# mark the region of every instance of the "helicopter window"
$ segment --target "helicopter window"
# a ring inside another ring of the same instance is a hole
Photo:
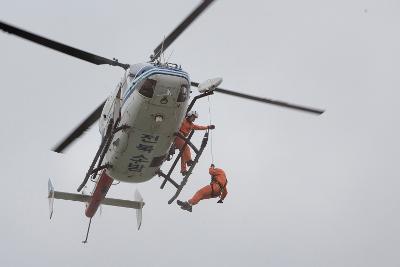
[[[156,80],[148,79],[146,79],[138,92],[142,95],[149,98],[152,98],[154,93],[154,89],[156,84]]]
[[[186,85],[182,85],[177,99],[177,102],[182,102],[186,101],[186,98],[187,100],[189,94],[188,91],[188,86]]]

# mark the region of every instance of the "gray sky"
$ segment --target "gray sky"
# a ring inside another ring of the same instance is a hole
[[[0,33],[0,84],[2,92],[0,146],[2,180],[0,234],[0,266],[7,266],[331,266],[399,266],[400,218],[398,160],[400,156],[399,128],[400,42],[398,31],[400,20],[400,2],[395,0],[277,1],[236,1],[218,0],[167,50],[167,55],[172,52],[171,61],[181,64],[196,82],[220,75],[224,80],[223,87],[248,93],[326,109],[326,113],[320,117],[216,94],[211,99],[212,120],[217,127],[212,136],[216,163],[227,171],[229,182],[229,194],[223,206],[214,200],[201,202],[191,215],[166,202],[173,193],[171,185],[164,191],[159,189],[161,181],[158,177],[144,184],[121,184],[110,189],[110,197],[133,199],[134,188],[139,188],[146,201],[142,230],[136,231],[135,211],[103,206],[102,214],[93,221],[89,245],[82,245],[88,221],[84,215],[84,205],[56,200],[54,220],[48,221],[47,180],[50,176],[57,190],[73,192],[81,182],[99,143],[98,125],[94,126],[62,156],[48,150],[66,135],[110,93],[121,77],[122,71],[116,68],[93,65],[5,34]],[[58,41],[110,58],[115,57],[126,63],[146,62],[154,47],[200,2],[179,0],[163,1],[47,1],[0,0],[0,19]],[[212,159],[208,148],[181,196],[185,199],[210,180],[206,171]],[[199,123],[208,124],[208,102],[204,101],[196,107],[200,114]]]

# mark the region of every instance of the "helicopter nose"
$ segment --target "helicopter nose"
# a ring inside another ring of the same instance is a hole
[[[162,84],[157,84],[157,86],[154,92],[153,101],[152,99],[153,104],[160,105],[167,105],[170,103],[172,103],[172,93],[171,88],[163,86]]]

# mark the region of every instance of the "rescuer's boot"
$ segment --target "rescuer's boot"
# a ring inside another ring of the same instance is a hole
[[[183,202],[184,201],[177,200],[177,204],[182,208],[180,209],[186,210],[190,212],[192,212],[192,205],[190,205],[187,201]]]

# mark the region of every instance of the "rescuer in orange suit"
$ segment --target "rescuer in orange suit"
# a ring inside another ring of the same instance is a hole
[[[192,198],[187,201],[183,202],[184,201],[177,200],[177,204],[184,210],[192,212],[192,206],[197,204],[200,200],[212,198],[220,197],[220,200],[216,203],[222,203],[228,193],[227,188],[227,180],[225,172],[221,168],[216,168],[212,163],[209,169],[209,173],[211,176],[211,180],[210,184],[202,188],[194,194]]]
[[[215,125],[203,126],[197,125],[193,123],[198,116],[197,112],[195,111],[189,111],[186,116],[181,126],[179,131],[183,136],[187,137],[191,131],[192,130],[200,130],[215,129]],[[182,138],[176,137],[175,140],[175,149],[182,149],[183,146],[183,150],[181,158],[181,171],[182,175],[186,175],[187,173],[187,165],[190,166],[194,163],[193,162],[191,158],[191,154],[189,146],[187,145],[184,146],[185,142]]]

